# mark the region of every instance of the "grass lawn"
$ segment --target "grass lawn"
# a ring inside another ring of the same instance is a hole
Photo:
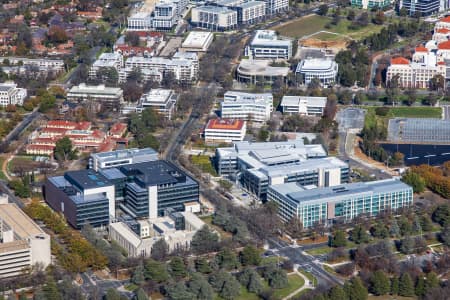
[[[3,164],[5,159],[4,157],[0,157],[0,180],[7,180],[7,179],[1,168],[1,167]]]
[[[312,282],[313,286],[316,286],[317,284],[317,278],[311,274],[311,273],[304,270],[300,270],[299,268],[299,272],[300,272],[305,276],[307,277],[310,282]]]
[[[329,273],[336,275],[337,275],[337,274],[334,268],[331,267],[327,265],[323,265],[324,270],[328,272]]]
[[[334,41],[344,39],[346,38],[339,34],[334,34],[326,32],[321,32],[311,37],[313,38],[324,41]]]
[[[213,176],[217,176],[217,174],[212,164],[210,157],[207,155],[194,155],[190,157],[190,159],[193,164],[198,166],[203,172],[206,172],[212,175]]]
[[[281,299],[287,296],[304,285],[305,283],[303,278],[296,274],[290,274],[292,275],[288,275],[288,282],[289,280],[288,286],[282,289],[273,291],[275,296],[276,294],[276,297]]]
[[[299,38],[303,36],[312,34],[319,31],[324,30],[326,24],[330,22],[330,19],[327,17],[315,15],[311,15],[313,16],[308,16],[297,19],[287,24],[273,27],[272,29],[278,31],[281,35],[290,37]]]
[[[390,113],[391,113],[393,117],[401,117],[422,118],[439,118],[439,120],[442,116],[442,109],[439,107],[395,107],[390,109]]]
[[[136,285],[131,283],[131,284],[125,286],[125,289],[129,291],[134,291],[139,287]]]
[[[333,251],[333,248],[328,246],[324,246],[324,247],[317,248],[305,251],[309,254],[314,256],[316,255],[320,255],[327,254]]]
[[[271,256],[269,257],[263,257],[261,261],[261,266],[265,266],[271,264],[275,264],[280,263],[284,261],[284,258],[280,256],[279,257],[275,256]]]

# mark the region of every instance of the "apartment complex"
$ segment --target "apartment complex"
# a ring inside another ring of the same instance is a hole
[[[198,183],[171,163],[161,160],[155,160],[123,165],[101,169],[97,172],[93,169],[66,172],[63,176],[48,177],[44,187],[44,194],[45,200],[54,210],[63,213],[70,225],[76,228],[81,228],[86,222],[97,227],[107,225],[117,219],[115,210],[119,210],[132,218],[154,218],[164,215],[165,210],[184,211],[184,203],[198,202],[199,196],[199,188]]]
[[[237,27],[238,23],[238,15],[236,11],[226,7],[214,6],[204,5],[206,6],[201,6],[192,8],[191,13],[191,22],[195,25],[199,27],[208,29],[216,31],[223,31],[232,29]]]
[[[5,83],[0,83],[0,106],[4,107],[8,105],[22,105],[24,100],[27,96],[27,90],[22,88],[18,88],[17,86],[18,85],[13,82],[3,82]]]
[[[279,39],[276,32],[272,30],[257,30],[253,38],[250,43],[246,48],[245,53],[246,56],[258,59],[290,59],[292,56],[292,40],[285,40]]]
[[[103,169],[112,168],[130,164],[132,164],[158,160],[158,153],[151,148],[143,148],[141,149],[134,148],[130,149],[118,150],[114,151],[97,153],[91,153],[89,163],[89,168],[93,169],[97,172]]]
[[[1,236],[0,249],[0,279],[22,275],[29,272],[34,265],[39,264],[45,268],[51,263],[50,236],[47,234],[15,204],[9,203],[6,195],[0,194],[0,232]]]
[[[221,103],[221,117],[227,119],[237,119],[255,122],[264,122],[270,119],[270,116],[273,110],[273,94],[265,93],[260,94],[256,93],[249,93],[234,91],[227,91],[224,95],[224,99]]]
[[[4,63],[8,61],[8,66],[22,66],[26,68],[29,67],[33,68],[43,73],[53,72],[58,73],[64,71],[65,69],[64,61],[61,59],[47,59],[49,58],[36,59],[20,57],[13,57],[10,56],[6,57],[0,57],[0,62]]]
[[[368,182],[362,182],[346,184],[331,187],[313,188],[303,187],[295,183],[289,183],[269,186],[267,200],[277,202],[279,209],[279,215],[281,219],[287,222],[294,216],[298,217],[306,228],[313,226],[317,223],[326,224],[331,224],[337,221],[349,221],[363,214],[371,216],[375,216],[384,211],[393,210],[411,206],[413,202],[413,192],[412,188],[399,180],[395,179],[384,180]]]
[[[245,25],[254,24],[264,20],[266,15],[266,3],[263,1],[250,1],[246,2],[236,5],[233,9],[237,11],[237,20],[239,25]]]
[[[283,96],[280,106],[282,110],[283,114],[297,114],[309,116],[322,116],[327,102],[327,97],[299,96]]]
[[[82,83],[77,86],[72,87],[67,94],[67,100],[75,102],[83,101],[93,101],[110,108],[118,109],[123,101],[123,91],[121,88],[107,87],[104,85],[87,85],[84,83]]]
[[[296,69],[296,74],[301,75],[303,79],[303,83],[307,85],[315,78],[319,80],[323,85],[332,85],[335,83],[338,73],[338,65],[335,61],[330,59],[314,58],[306,58],[299,62]]]
[[[132,31],[144,31],[151,30],[151,13],[147,12],[139,12],[135,14],[134,14],[127,18],[127,30]]]
[[[284,12],[289,10],[289,0],[264,0],[264,1],[266,4],[266,14],[269,15],[273,15],[275,14]]]
[[[230,143],[244,140],[246,132],[246,122],[242,120],[228,119],[210,119],[204,129],[204,133],[203,131],[205,141],[207,144],[211,144]]]
[[[368,9],[377,8],[381,9],[384,8],[389,7],[392,3],[394,1],[390,0],[351,0],[351,5],[358,8]]]
[[[113,68],[118,72],[120,71],[123,66],[123,57],[120,53],[114,52],[116,53],[102,53],[93,64],[90,69],[89,72],[89,77],[94,78],[97,76],[97,72],[102,69],[109,68]]]
[[[165,216],[152,219],[137,220],[130,220],[130,219],[112,223],[109,226],[109,237],[118,243],[122,248],[126,250],[129,257],[150,257],[152,252],[153,245],[158,241],[162,239],[167,243],[170,252],[179,249],[186,250],[190,248],[191,241],[196,232],[204,226],[204,222],[191,212],[176,212],[168,211]]]

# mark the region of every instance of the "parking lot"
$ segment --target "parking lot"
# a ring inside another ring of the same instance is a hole
[[[350,129],[362,129],[364,125],[365,114],[366,112],[365,110],[357,108],[347,108],[339,111],[336,116],[336,121],[338,122],[339,126],[339,131],[344,132],[348,131]]]

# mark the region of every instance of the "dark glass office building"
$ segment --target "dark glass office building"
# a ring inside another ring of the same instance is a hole
[[[439,12],[440,2],[440,0],[402,0],[401,3],[400,8],[405,8],[410,16],[414,16],[418,15],[423,16],[429,16],[433,14],[435,14]]]

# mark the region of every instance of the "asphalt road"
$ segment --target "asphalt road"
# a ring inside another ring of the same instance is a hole
[[[104,280],[100,279],[95,275],[90,272],[85,272],[80,275],[83,281],[80,287],[83,293],[87,295],[91,295],[91,296],[96,294],[101,295],[105,295],[108,289],[113,289],[118,291],[129,299],[133,298],[134,294],[133,292],[127,291],[122,288],[123,286],[130,283],[129,280],[120,281],[118,280]]]
[[[25,205],[24,204],[21,200],[14,195],[14,193],[7,185],[4,181],[0,180],[0,191],[3,193],[7,194],[9,198],[9,202],[15,203],[17,206],[23,209]]]
[[[0,152],[4,152],[4,149],[7,149],[7,146],[20,135],[22,131],[28,127],[37,117],[41,116],[40,112],[39,114],[37,107],[33,112],[27,115],[5,138],[0,145]]]

